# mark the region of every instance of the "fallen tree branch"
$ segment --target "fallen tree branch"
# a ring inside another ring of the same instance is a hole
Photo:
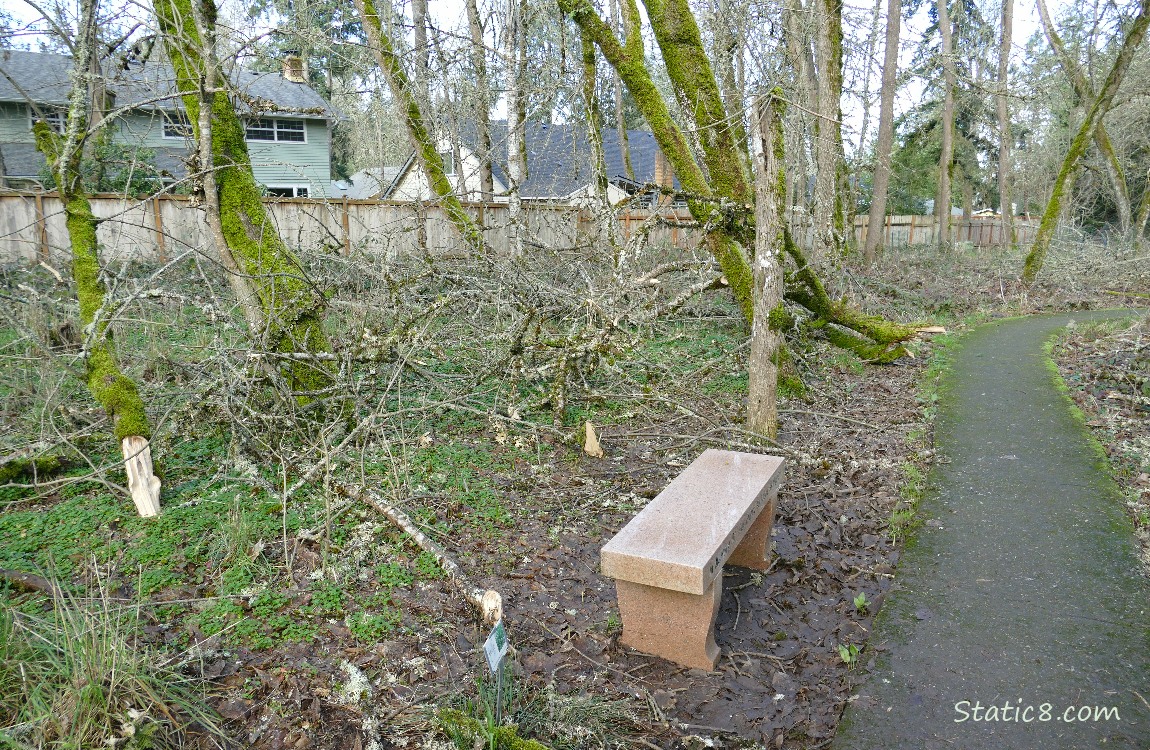
[[[385,516],[400,529],[409,535],[420,548],[434,557],[449,579],[470,603],[478,609],[485,623],[492,624],[502,619],[502,598],[498,592],[478,587],[473,584],[459,565],[444,548],[426,535],[404,511],[367,489],[355,485],[333,482],[337,493],[366,504]]]
[[[60,589],[51,581],[39,575],[4,569],[0,569],[0,578],[23,590],[44,593],[56,599],[61,595]]]

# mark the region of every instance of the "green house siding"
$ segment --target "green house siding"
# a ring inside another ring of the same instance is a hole
[[[330,138],[327,120],[308,118],[305,122],[306,143],[249,141],[248,146],[254,174],[259,183],[269,186],[308,186],[310,197],[326,197],[330,183]],[[118,117],[115,137],[118,142],[159,150],[183,151],[194,146],[190,139],[163,137],[164,114],[156,110],[136,110]],[[33,143],[27,105],[13,102],[0,102],[0,143]],[[300,119],[282,117],[278,119]]]
[[[330,179],[330,163],[329,154],[330,140],[327,122],[323,120],[306,120],[306,143],[249,141],[248,148],[255,178],[259,183],[269,186],[308,186],[310,197],[323,197],[327,195]]]
[[[31,131],[31,123],[26,105],[12,102],[0,102],[0,142],[11,143],[33,143],[34,141]]]
[[[119,129],[118,138],[124,142],[151,148],[181,148],[188,144],[182,139],[167,139],[162,137],[163,114],[154,110],[139,110],[125,114],[119,118]]]

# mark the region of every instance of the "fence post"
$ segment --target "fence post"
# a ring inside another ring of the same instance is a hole
[[[161,265],[167,263],[168,259],[166,248],[162,215],[162,211],[160,203],[160,196],[153,196],[152,201],[155,234],[159,252],[158,260]]]
[[[38,242],[37,245],[37,260],[45,262],[49,261],[49,251],[47,221],[44,207],[42,191],[35,191],[35,204]]]
[[[350,256],[351,251],[350,238],[350,232],[349,203],[348,198],[344,196],[342,202],[342,207],[343,211],[342,216],[343,247],[345,256]]]

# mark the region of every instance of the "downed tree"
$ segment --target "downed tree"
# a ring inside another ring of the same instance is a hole
[[[261,190],[254,177],[245,139],[245,128],[235,110],[216,53],[216,7],[213,0],[153,0],[155,14],[164,38],[166,52],[176,74],[176,86],[196,139],[210,149],[211,162],[199,165],[206,175],[205,188],[208,208],[219,212],[218,225],[210,223],[224,243],[218,250],[230,276],[245,282],[236,292],[250,327],[253,336],[265,336],[271,350],[282,353],[306,352],[323,354],[332,350],[323,326],[326,299],[309,278],[300,261],[280,236],[261,201]],[[322,363],[288,358],[285,368],[289,384],[299,403],[309,403],[332,385],[332,376]],[[258,304],[259,310],[247,309]]]
[[[646,11],[678,101],[692,103],[683,108],[690,122],[683,128],[675,121],[646,64],[641,33],[641,16],[636,0],[623,0],[624,14],[628,18],[626,38],[622,40],[598,14],[590,0],[557,0],[559,6],[597,46],[625,83],[678,177],[692,215],[706,231],[707,243],[748,322],[753,321],[753,273],[747,257],[755,242],[754,192],[749,172],[750,157],[740,114],[727,112],[694,16],[686,0],[645,0]],[[819,332],[833,344],[850,349],[869,361],[889,362],[907,352],[900,344],[914,337],[917,329],[859,312],[843,302],[832,301],[817,273],[787,232],[784,249],[796,268],[786,275],[785,299],[807,310],[803,324]],[[697,134],[697,156],[684,130]],[[784,322],[798,324],[792,315]]]

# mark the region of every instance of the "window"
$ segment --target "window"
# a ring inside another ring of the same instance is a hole
[[[266,194],[271,197],[292,198],[305,198],[309,197],[309,188],[306,186],[266,186]]]
[[[305,123],[301,120],[292,120],[261,118],[246,121],[246,138],[250,141],[270,141],[306,143],[306,136]]]
[[[452,151],[444,151],[439,154],[442,160],[444,167],[444,175],[454,175],[455,173],[454,155]]]
[[[306,141],[304,123],[303,121],[291,120],[276,120],[277,140],[281,141],[296,142],[302,143]]]
[[[164,138],[175,138],[184,139],[191,138],[193,134],[191,125],[185,114],[181,112],[175,113],[164,113],[164,119],[162,127],[162,134]]]
[[[56,133],[61,134],[65,133],[66,117],[66,113],[63,108],[40,106],[37,110],[29,107],[29,113],[32,124],[42,120],[48,124]]]

